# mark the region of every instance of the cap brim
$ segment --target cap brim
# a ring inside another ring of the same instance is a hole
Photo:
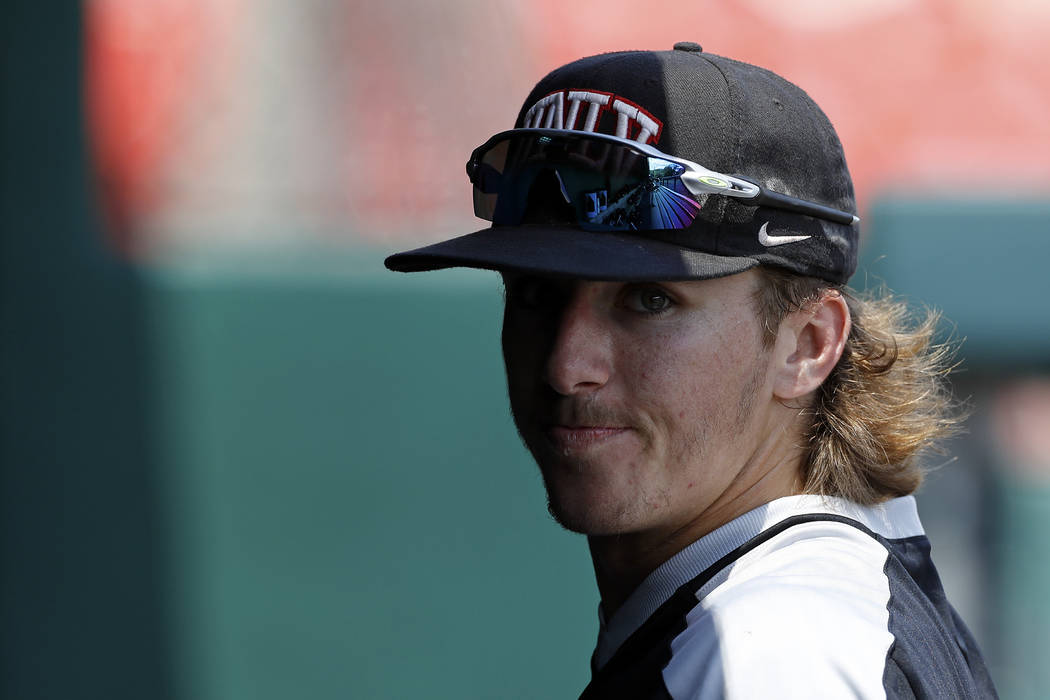
[[[467,267],[500,271],[507,270],[597,280],[625,281],[709,279],[742,272],[760,264],[756,258],[718,256],[642,236],[622,233],[590,232],[579,229],[534,225],[492,227],[445,241],[388,257],[384,263],[390,270],[402,272],[426,271],[454,267]]]

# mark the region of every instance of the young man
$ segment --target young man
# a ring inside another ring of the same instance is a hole
[[[467,165],[478,215],[493,222],[489,229],[388,258],[387,267],[404,272],[462,266],[499,270],[507,286],[503,342],[512,411],[521,436],[542,470],[552,514],[568,529],[587,534],[602,600],[601,628],[585,698],[994,697],[995,692],[973,640],[944,597],[911,496],[921,479],[915,455],[952,429],[954,418],[940,382],[944,357],[930,343],[934,320],[908,330],[903,308],[885,299],[855,299],[843,287],[856,267],[858,229],[852,185],[838,138],[823,113],[799,88],[766,70],[703,52],[695,43],[680,43],[668,52],[622,52],[586,58],[553,71],[529,95],[514,127],[476,149]]]

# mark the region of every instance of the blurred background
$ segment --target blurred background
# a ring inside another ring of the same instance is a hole
[[[500,292],[494,275],[470,271],[398,276],[381,268],[385,253],[482,227],[472,216],[463,165],[473,146],[511,125],[528,90],[549,69],[585,54],[629,48],[668,49],[678,40],[771,68],[807,89],[836,124],[855,178],[866,237],[856,288],[883,282],[911,300],[944,310],[946,336],[964,339],[954,392],[973,409],[967,432],[934,459],[919,501],[949,595],[982,644],[1004,699],[1043,698],[1050,692],[1050,287],[1050,4],[1039,0],[822,0],[661,3],[532,0],[356,2],[352,0],[87,0],[79,4],[10,0],[2,5],[0,176],[0,458],[1,697],[202,699],[455,697],[466,698],[575,697],[588,681],[598,602],[584,540],[560,531],[546,516],[542,486],[509,421],[499,354]]]

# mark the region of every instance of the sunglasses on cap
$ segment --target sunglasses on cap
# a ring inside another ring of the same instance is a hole
[[[562,129],[522,128],[501,132],[474,150],[465,168],[473,186],[474,214],[497,225],[544,224],[548,225],[571,224],[590,231],[617,231],[679,229],[688,227],[698,215],[709,194],[737,198],[750,205],[772,207],[848,225],[860,221],[854,214],[769,190],[741,177],[715,172],[693,162],[665,154],[652,146],[611,135]]]

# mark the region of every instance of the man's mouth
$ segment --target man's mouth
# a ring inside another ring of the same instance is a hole
[[[543,430],[547,439],[557,450],[562,451],[599,446],[629,432],[631,428],[620,426],[566,425],[552,425]]]

